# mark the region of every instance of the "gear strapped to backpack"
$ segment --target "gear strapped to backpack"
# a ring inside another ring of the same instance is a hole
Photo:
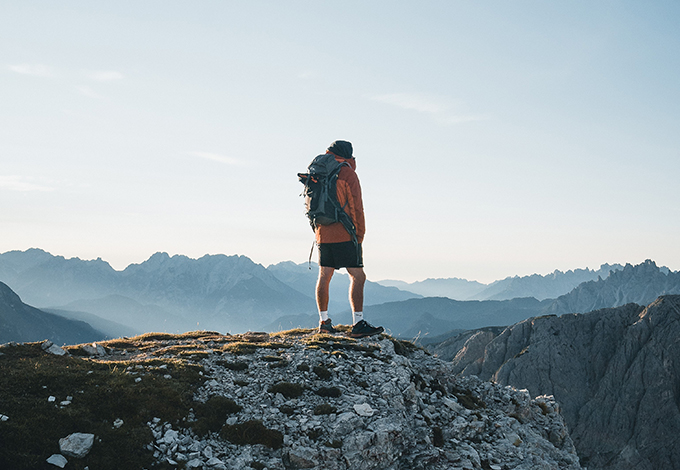
[[[298,173],[299,181],[305,185],[302,195],[305,199],[306,214],[313,230],[320,225],[329,225],[333,223],[340,222],[348,232],[357,250],[357,258],[359,254],[358,243],[356,235],[356,228],[351,218],[340,204],[337,198],[337,181],[340,170],[348,163],[338,162],[333,154],[329,153],[317,156],[308,167],[308,173]]]

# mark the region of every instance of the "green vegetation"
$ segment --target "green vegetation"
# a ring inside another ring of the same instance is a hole
[[[436,426],[434,427],[433,428],[433,437],[432,441],[434,446],[439,447],[443,447],[445,443],[443,432],[441,428],[437,426]]]
[[[283,434],[278,431],[266,428],[260,420],[251,420],[244,423],[232,425],[225,425],[220,432],[221,437],[237,445],[246,445],[261,444],[274,449],[280,449],[283,445]]]
[[[326,415],[333,414],[337,412],[337,408],[329,404],[320,404],[315,407],[313,411],[314,415]]]
[[[247,370],[249,366],[248,363],[241,361],[235,361],[235,362],[223,360],[221,361],[216,361],[217,364],[225,367],[233,371],[242,371]]]
[[[324,366],[322,366],[324,365],[314,366],[313,371],[320,379],[325,380],[329,380],[332,376],[332,374],[330,370]]]
[[[336,398],[340,397],[342,393],[340,389],[336,387],[322,387],[317,390],[314,393],[319,396],[323,397],[327,397]]]
[[[304,391],[304,387],[302,385],[293,383],[285,382],[280,382],[280,383],[273,385],[269,387],[268,392],[273,394],[280,393],[287,398],[296,398],[302,395]]]
[[[0,411],[11,418],[0,426],[0,468],[23,469],[44,468],[46,457],[59,452],[58,440],[74,432],[93,433],[98,437],[91,451],[84,459],[72,459],[68,468],[79,469],[86,467],[102,469],[135,468],[148,467],[153,461],[153,454],[145,448],[154,439],[147,423],[155,417],[179,425],[193,404],[193,394],[199,382],[201,367],[185,359],[131,361],[127,360],[101,360],[64,356],[54,356],[43,352],[40,343],[26,343],[15,346],[6,346],[0,349]],[[118,418],[125,423],[117,430],[112,424]],[[59,405],[68,397],[72,397],[70,405]],[[49,396],[55,396],[56,402],[48,402]],[[148,335],[142,342],[151,341]],[[130,366],[135,373],[127,373]],[[163,378],[168,373],[173,379]]]
[[[241,411],[242,407],[232,400],[222,396],[213,396],[205,403],[201,403],[194,406],[196,421],[191,424],[192,429],[199,435],[204,435],[210,432],[216,432],[220,431],[226,420],[229,415],[237,413]]]
[[[486,404],[480,399],[472,394],[471,390],[464,390],[455,388],[451,391],[456,397],[459,403],[466,408],[470,410],[475,410],[483,408],[486,408]]]
[[[412,342],[403,340],[396,339],[392,337],[388,337],[394,346],[395,353],[399,355],[407,357],[409,355],[418,350],[426,351]]]

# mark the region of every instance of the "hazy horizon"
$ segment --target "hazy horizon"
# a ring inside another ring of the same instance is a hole
[[[447,278],[435,277],[429,276],[421,279],[407,280],[391,278],[377,278],[371,277],[367,280],[374,282],[389,281],[395,281],[409,283],[420,282],[428,280],[451,279],[458,279],[488,285],[496,281],[500,281],[509,277],[522,277],[534,275],[546,276],[557,271],[565,272],[588,269],[592,271],[597,271],[604,265],[614,265],[619,264],[623,266],[630,264],[634,266],[641,264],[646,260],[642,260],[638,262],[624,261],[626,262],[605,262],[595,266],[583,266],[573,267],[566,269],[554,269],[547,272],[519,273],[513,274],[486,282],[480,281],[476,279],[470,279],[453,276]],[[186,257],[192,260],[196,260],[204,256],[244,256],[252,260],[254,263],[259,264],[265,268],[281,263],[292,262],[298,265],[306,265],[307,261],[301,262],[297,262],[290,260],[281,260],[277,262],[264,264],[258,262],[254,259],[246,254],[228,253],[205,253],[202,255],[193,257],[180,253],[170,253],[158,251],[151,254],[144,259],[129,263],[125,265],[117,266],[113,264],[103,257],[87,258],[75,256],[67,256],[37,247],[32,247],[28,249],[35,249],[44,251],[56,257],[60,256],[69,259],[75,258],[84,261],[94,261],[98,259],[109,264],[114,270],[119,272],[125,270],[128,266],[141,264],[148,260],[153,256],[160,253],[166,254],[171,258],[175,256]],[[672,267],[664,265],[653,260],[659,268],[666,268],[674,272],[679,271]],[[346,274],[346,270],[340,269],[340,273]],[[25,252],[27,250],[9,250],[7,251],[20,251]],[[8,252],[0,252],[1,256]]]
[[[675,189],[680,178],[680,57],[680,3],[669,1],[641,2],[436,1],[415,3],[373,2],[179,2],[100,2],[35,0],[0,4],[0,209],[0,252],[38,247],[69,258],[104,259],[117,269],[143,261],[157,251],[197,258],[207,253],[242,254],[265,266],[285,260],[305,263],[314,237],[305,218],[297,175],[336,138],[353,142],[366,213],[365,264],[369,279],[461,278],[486,283],[512,276],[598,266],[610,262],[639,263],[651,258],[660,266],[680,269],[680,194]]]

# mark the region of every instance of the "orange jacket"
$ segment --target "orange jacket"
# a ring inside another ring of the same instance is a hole
[[[355,171],[356,167],[356,163],[355,159],[345,159],[336,155],[335,157],[338,162],[347,162],[349,166],[345,165],[340,169],[336,187],[338,201],[345,211],[351,218],[356,228],[357,242],[362,243],[365,232],[365,221],[360,183],[357,175]],[[315,231],[317,243],[335,243],[351,241],[350,235],[339,221],[330,225],[326,225],[318,226]]]

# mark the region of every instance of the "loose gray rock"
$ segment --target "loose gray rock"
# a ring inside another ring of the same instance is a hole
[[[67,456],[77,458],[84,458],[90,451],[94,442],[94,434],[84,433],[73,433],[66,437],[59,440],[59,444],[61,453]]]
[[[52,454],[46,461],[50,464],[56,466],[60,468],[64,468],[68,462],[68,461],[63,455],[59,454]]]

